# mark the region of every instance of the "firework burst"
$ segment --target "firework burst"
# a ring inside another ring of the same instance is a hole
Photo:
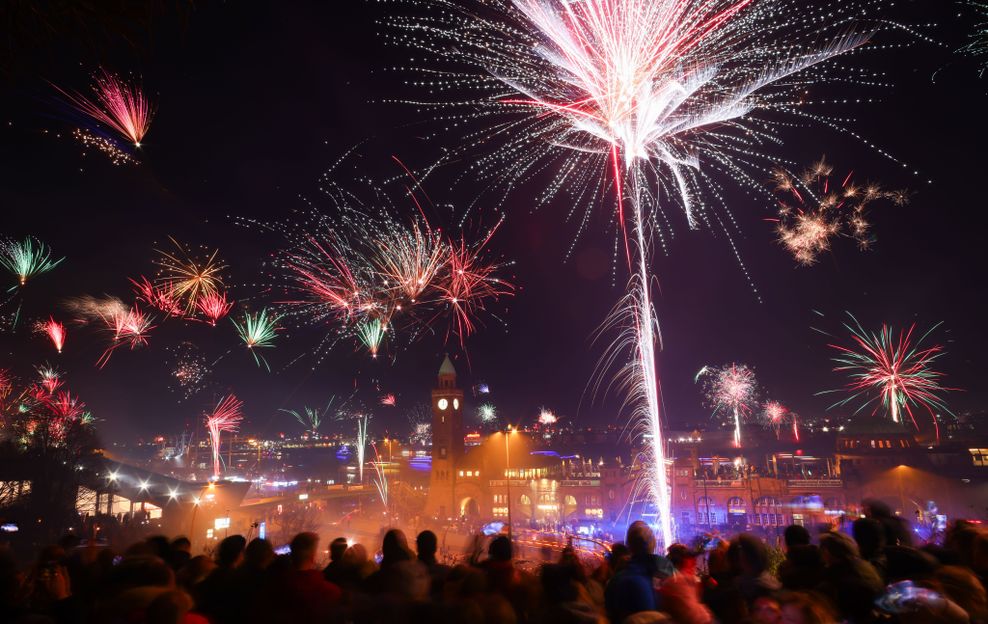
[[[53,259],[51,255],[51,250],[42,242],[29,236],[22,241],[8,241],[0,245],[0,264],[16,277],[20,286],[24,286],[28,280],[51,270],[58,266],[65,258]]]
[[[41,321],[36,324],[35,328],[37,332],[46,335],[51,341],[57,352],[61,354],[64,344],[66,336],[66,331],[64,325],[51,317],[46,321]]]
[[[199,393],[212,371],[207,360],[195,344],[184,340],[175,347],[168,350],[170,355],[169,374],[169,389],[177,394],[181,395],[181,400],[187,400]]]
[[[139,148],[153,118],[153,106],[138,85],[127,82],[104,69],[95,75],[93,90],[96,96],[96,102],[79,93],[71,93],[55,86],[57,90],[67,97],[71,105],[100,125],[118,134],[123,139]]]
[[[321,425],[324,412],[316,408],[305,406],[301,413],[295,410],[283,409],[280,411],[290,414],[308,431],[315,435]]]
[[[489,190],[511,190],[546,172],[551,178],[537,206],[565,193],[583,232],[589,220],[587,213],[600,203],[610,180],[615,185],[617,229],[632,277],[624,306],[615,317],[632,337],[618,342],[632,348],[638,363],[629,370],[633,400],[646,402],[634,417],[643,419],[651,442],[649,490],[659,510],[662,540],[669,545],[672,536],[655,354],[658,338],[650,292],[649,253],[653,225],[672,223],[664,209],[679,207],[690,227],[707,226],[722,229],[731,240],[733,224],[716,177],[729,179],[768,195],[753,173],[776,159],[764,146],[779,144],[780,114],[839,127],[839,120],[820,117],[807,110],[809,88],[821,82],[867,83],[876,77],[863,72],[850,73],[828,61],[865,43],[871,34],[900,27],[884,19],[863,23],[862,17],[892,4],[891,0],[811,2],[804,0],[589,0],[574,3],[561,0],[407,0],[414,9],[405,14],[394,12],[387,18],[394,42],[423,52],[405,71],[422,76],[417,82],[439,101],[413,103],[437,111],[445,126],[464,126],[466,116],[490,122],[490,130],[472,130],[445,157],[470,162],[464,179],[487,181]]]
[[[487,246],[497,227],[472,244],[461,231],[456,239],[431,226],[420,213],[405,219],[398,217],[402,212],[390,199],[384,189],[372,186],[372,198],[363,198],[327,180],[323,188],[335,206],[333,217],[312,209],[302,220],[279,223],[244,222],[249,226],[276,231],[284,237],[288,246],[275,257],[279,272],[270,288],[286,293],[278,308],[286,320],[302,325],[329,327],[329,331],[319,347],[331,346],[340,340],[351,340],[376,357],[386,343],[389,350],[397,349],[424,335],[437,333],[438,320],[447,319],[446,340],[455,335],[462,345],[492,303],[513,293],[513,286],[497,275],[506,264],[490,261]]]
[[[492,403],[483,403],[477,407],[476,413],[478,418],[483,425],[496,425],[498,418],[497,408]]]
[[[836,180],[832,179],[833,167],[822,159],[797,176],[782,168],[776,168],[773,174],[780,205],[776,228],[779,241],[801,265],[813,265],[820,254],[830,249],[831,239],[837,236],[846,236],[854,239],[861,250],[869,249],[875,242],[865,211],[875,201],[887,200],[898,206],[906,204],[907,194],[901,191],[886,191],[874,184],[858,185],[852,181],[853,171]]]
[[[270,367],[265,359],[258,353],[257,349],[273,348],[275,338],[279,329],[277,324],[279,319],[278,315],[270,313],[267,309],[263,309],[255,314],[245,313],[243,321],[239,323],[235,320],[231,319],[242,341],[253,356],[258,366],[262,364],[270,371]]]
[[[789,414],[788,409],[778,401],[770,400],[764,403],[762,407],[761,416],[763,422],[773,430],[778,439],[784,421]]]
[[[943,374],[933,367],[944,352],[942,345],[923,346],[924,341],[941,325],[937,324],[916,339],[916,324],[897,332],[884,323],[878,332],[867,332],[851,314],[851,322],[843,324],[852,338],[850,347],[834,343],[828,345],[837,351],[834,370],[847,376],[850,380],[844,389],[848,396],[832,405],[830,408],[860,402],[855,414],[871,407],[873,415],[882,409],[896,423],[901,423],[905,413],[915,428],[919,429],[915,411],[921,409],[929,413],[939,441],[938,412],[951,414],[942,394],[957,389],[942,386]],[[831,390],[824,393],[840,392]]]
[[[171,317],[177,317],[182,316],[183,312],[182,308],[175,296],[170,283],[163,283],[155,284],[142,275],[140,280],[130,280],[134,288],[135,295],[141,300]]]
[[[541,426],[546,427],[550,427],[554,425],[558,422],[558,417],[550,410],[545,408],[541,408],[536,422]]]
[[[58,369],[50,365],[46,364],[35,368],[38,375],[38,384],[49,394],[53,394],[63,385],[62,374]]]
[[[213,477],[218,478],[220,474],[220,452],[221,436],[223,432],[232,433],[236,432],[243,417],[242,412],[243,403],[233,395],[229,395],[220,400],[212,412],[205,415],[205,424],[210,436],[213,461]]]
[[[708,368],[703,378],[707,404],[713,408],[715,414],[725,410],[732,416],[734,431],[734,443],[737,448],[742,448],[742,421],[750,417],[758,402],[758,384],[753,370],[746,365],[733,363],[719,368]]]
[[[113,338],[111,344],[103,353],[97,362],[99,368],[105,367],[115,350],[124,345],[129,345],[132,351],[148,344],[148,333],[154,328],[153,319],[145,314],[136,305],[132,308],[128,309],[109,308],[103,317],[103,321],[107,329],[113,333]]]
[[[367,321],[362,322],[357,325],[356,332],[360,341],[366,348],[373,358],[376,358],[382,343],[387,334],[387,325],[378,318],[374,318]]]
[[[158,256],[156,263],[160,269],[156,283],[169,290],[172,297],[181,303],[184,313],[191,316],[201,300],[205,297],[218,294],[224,287],[222,273],[226,266],[218,257],[218,249],[195,258],[190,251],[173,238],[169,237],[175,249],[174,251],[157,250]]]
[[[222,292],[215,292],[206,294],[199,298],[196,305],[199,311],[211,325],[215,326],[218,321],[227,315],[234,305],[234,301],[228,301],[226,293]]]

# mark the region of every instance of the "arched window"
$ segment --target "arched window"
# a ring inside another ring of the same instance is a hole
[[[740,497],[735,496],[728,499],[727,506],[727,510],[728,514],[743,514],[747,512],[747,508],[744,500]]]

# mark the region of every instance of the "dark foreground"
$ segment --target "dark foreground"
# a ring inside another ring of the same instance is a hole
[[[615,543],[607,559],[588,563],[570,549],[534,570],[517,564],[511,539],[504,534],[482,543],[467,561],[451,567],[437,560],[436,536],[425,530],[411,545],[398,529],[385,534],[378,564],[365,547],[336,538],[328,546],[329,565],[321,567],[327,551],[315,533],[301,533],[292,540],[290,554],[276,555],[268,541],[232,536],[221,541],[212,556],[191,556],[188,539],[156,537],[131,545],[121,556],[107,549],[79,547],[70,539],[42,550],[33,566],[19,570],[9,552],[0,551],[0,622],[227,623],[271,622],[516,624],[679,623],[809,624],[839,622],[988,622],[988,604],[984,584],[988,576],[988,531],[960,521],[947,532],[944,546],[913,547],[907,527],[897,518],[879,510],[854,522],[852,536],[827,532],[814,538],[803,527],[789,526],[781,556],[752,535],[739,534],[728,542],[708,543],[699,552],[677,543],[662,556],[655,555],[655,538],[644,523],[631,524],[624,543]]]

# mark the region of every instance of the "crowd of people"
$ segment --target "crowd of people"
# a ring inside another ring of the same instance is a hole
[[[850,535],[832,530],[815,535],[800,525],[786,528],[781,563],[762,540],[744,532],[728,540],[698,540],[695,545],[675,544],[656,555],[656,538],[648,525],[637,521],[629,527],[624,541],[613,544],[605,557],[595,558],[568,547],[537,568],[519,565],[510,535],[501,534],[453,566],[439,560],[436,534],[423,530],[410,545],[402,531],[393,528],[384,535],[379,554],[337,537],[322,550],[318,534],[305,532],[293,537],[286,555],[277,555],[269,541],[233,535],[222,540],[210,555],[192,555],[189,539],[153,537],[135,544],[122,553],[65,543],[44,548],[30,568],[19,570],[10,553],[0,550],[0,622],[216,624],[313,622],[371,624],[418,622],[465,624],[625,624],[680,623],[811,624],[889,622],[988,623],[988,533],[975,523],[956,522],[947,533],[943,545],[914,546],[907,525],[878,502],[851,526]]]

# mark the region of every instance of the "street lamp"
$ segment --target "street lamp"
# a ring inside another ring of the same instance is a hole
[[[512,515],[511,510],[512,506],[510,490],[510,459],[509,442],[510,434],[514,432],[514,428],[509,424],[504,435],[505,443],[506,464],[505,468],[507,503],[508,537],[512,539]]]

